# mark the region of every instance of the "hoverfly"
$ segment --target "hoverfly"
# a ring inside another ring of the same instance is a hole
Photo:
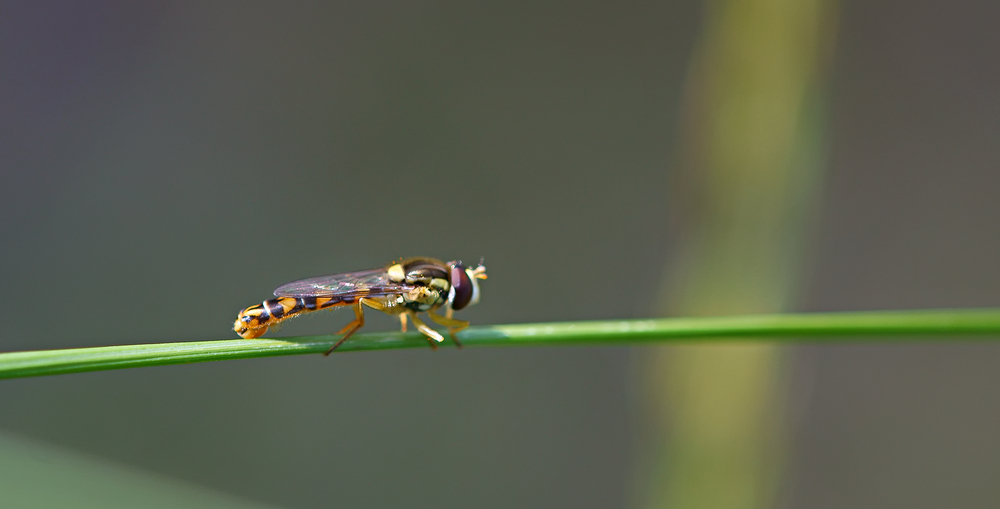
[[[458,347],[462,347],[455,334],[469,326],[469,322],[452,318],[453,311],[462,309],[479,301],[480,293],[478,280],[487,278],[485,267],[481,263],[475,269],[465,267],[461,261],[444,262],[430,258],[402,259],[382,268],[315,277],[284,284],[274,291],[275,298],[247,308],[240,312],[234,324],[234,331],[247,340],[260,337],[271,327],[285,320],[304,313],[338,307],[351,306],[356,318],[337,333],[344,335],[324,355],[328,355],[365,324],[363,305],[400,318],[402,332],[406,332],[408,320],[412,321],[434,349],[444,339],[441,334],[428,326],[417,317],[417,313],[425,311],[433,321],[448,328],[449,334]],[[442,316],[436,312],[443,306],[446,313]]]

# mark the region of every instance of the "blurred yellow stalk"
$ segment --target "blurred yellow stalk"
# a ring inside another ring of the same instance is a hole
[[[826,71],[835,23],[836,5],[832,0],[726,0],[706,3],[705,27],[693,60],[684,100],[683,159],[673,179],[671,201],[677,204],[682,229],[674,260],[668,267],[662,310],[673,315],[735,314],[782,311],[792,299],[798,282],[805,235],[815,204],[822,163]],[[785,382],[782,351],[775,345],[693,346],[642,351],[645,430],[640,430],[641,484],[638,507],[693,509],[762,508],[776,506],[788,436],[784,427]]]

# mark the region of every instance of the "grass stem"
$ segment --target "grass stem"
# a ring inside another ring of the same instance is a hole
[[[765,340],[801,343],[826,339],[874,341],[919,336],[926,338],[973,335],[1000,339],[1000,308],[984,309],[885,311],[759,315],[544,323],[471,327],[457,335],[467,347],[498,346],[541,346],[590,345],[617,346],[640,343],[671,344],[696,342]],[[28,377],[137,367],[324,352],[338,340],[336,335],[290,337],[277,339],[229,340],[129,345],[0,353],[0,378]],[[418,333],[358,333],[338,348],[335,353],[345,353],[350,351],[426,347],[426,340]]]

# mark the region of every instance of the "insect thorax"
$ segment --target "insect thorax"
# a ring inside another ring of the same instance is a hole
[[[442,262],[431,259],[422,259],[418,258],[402,261],[387,268],[387,274],[391,280],[415,286],[398,297],[394,305],[401,306],[414,311],[425,311],[444,304],[451,286],[447,268]]]
[[[419,312],[426,311],[444,304],[446,298],[444,294],[435,289],[430,287],[419,286],[398,296],[396,300],[396,305],[402,306],[408,309]]]

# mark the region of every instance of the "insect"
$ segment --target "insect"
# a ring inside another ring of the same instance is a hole
[[[315,277],[287,283],[274,290],[275,298],[247,308],[240,312],[234,324],[234,331],[246,340],[263,336],[269,328],[285,320],[304,313],[332,308],[351,306],[356,318],[337,333],[344,335],[324,355],[328,355],[365,324],[363,305],[400,318],[402,332],[406,332],[408,320],[412,321],[434,349],[444,338],[440,333],[428,326],[417,317],[417,313],[424,312],[435,322],[448,328],[449,334],[458,347],[462,347],[455,334],[469,326],[469,322],[452,318],[453,311],[462,309],[479,301],[480,293],[478,280],[487,278],[485,267],[481,263],[475,269],[465,267],[461,261],[444,262],[430,258],[408,258],[392,263],[382,268]],[[442,316],[436,312],[443,306],[446,313]]]

